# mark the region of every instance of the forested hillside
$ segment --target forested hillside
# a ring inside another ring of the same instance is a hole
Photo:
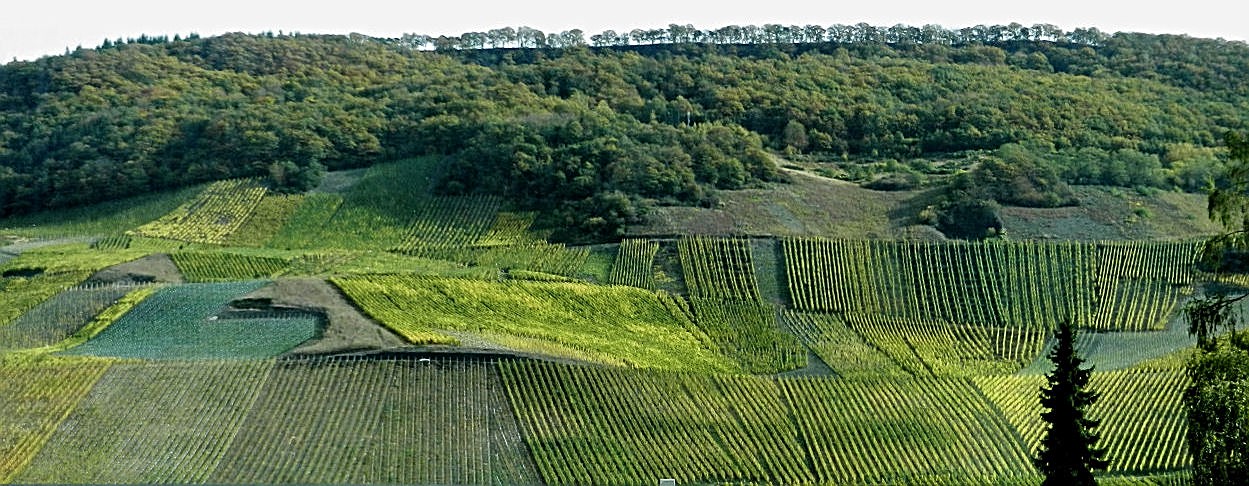
[[[1217,182],[1223,133],[1245,128],[1249,119],[1249,46],[1236,42],[1138,34],[1105,35],[1091,28],[1065,32],[1052,26],[999,26],[949,30],[933,26],[880,28],[862,25],[827,27],[748,26],[702,31],[686,26],[586,36],[578,31],[547,35],[530,29],[503,29],[451,38],[233,34],[210,38],[133,40],[0,67],[0,216],[82,204],[232,177],[264,176],[275,189],[296,192],[316,185],[322,172],[421,155],[441,155],[441,192],[497,194],[514,209],[540,211],[539,223],[564,240],[612,240],[654,204],[710,205],[717,190],[783,179],[770,152],[817,166],[825,174],[883,187],[938,184],[973,167],[981,172],[955,178],[954,189],[1002,184],[965,197],[1022,205],[1063,205],[1062,182],[1197,191]]]

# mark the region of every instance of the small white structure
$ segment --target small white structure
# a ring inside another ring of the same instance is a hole
[[[660,479],[658,483],[658,486],[677,486],[677,483],[675,479]]]

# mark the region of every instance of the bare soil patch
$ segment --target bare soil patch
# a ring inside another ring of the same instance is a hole
[[[184,278],[168,254],[157,253],[104,269],[91,276],[86,282],[90,283],[185,283]]]
[[[1210,220],[1206,212],[1206,196],[1166,191],[1144,194],[1133,190],[1093,186],[1073,186],[1081,205],[1073,207],[1053,208],[1028,208],[1004,207],[1001,213],[1008,235],[1013,239],[1100,240],[1156,240],[1201,238],[1219,233],[1220,227]]]
[[[280,279],[237,300],[235,305],[250,308],[291,309],[314,312],[325,316],[326,324],[321,338],[306,343],[292,350],[289,354],[332,354],[346,352],[372,350],[384,350],[410,346],[407,342],[362,313],[334,286],[322,279],[314,278]]]
[[[712,235],[793,236],[819,236],[863,239],[907,239],[911,234],[904,228],[910,223],[899,218],[897,209],[917,194],[913,191],[889,192],[864,189],[852,183],[827,178],[795,170],[785,169],[792,179],[791,183],[773,183],[761,188],[727,191],[720,191],[720,203],[716,208],[660,207],[651,213],[647,224],[629,228],[630,236],[666,236],[690,234]]]
[[[344,193],[357,183],[364,175],[367,169],[354,169],[350,170],[336,171],[327,172],[323,177],[321,182],[312,192],[336,194],[340,194]]]

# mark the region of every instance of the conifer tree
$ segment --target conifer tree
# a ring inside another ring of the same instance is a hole
[[[1092,369],[1079,367],[1084,363],[1075,350],[1076,329],[1071,321],[1063,321],[1056,332],[1056,344],[1048,356],[1055,368],[1047,377],[1047,384],[1041,388],[1040,398],[1043,408],[1042,419],[1049,425],[1034,463],[1045,477],[1043,486],[1079,486],[1097,484],[1092,471],[1105,469],[1109,463],[1104,459],[1105,450],[1096,446],[1098,436],[1094,430],[1100,422],[1087,417],[1087,409],[1098,399],[1098,394],[1087,389]]]

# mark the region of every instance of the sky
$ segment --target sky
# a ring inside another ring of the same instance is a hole
[[[619,31],[687,23],[703,29],[752,24],[820,25],[868,23],[877,26],[938,24],[952,29],[977,25],[1049,23],[1069,31],[1081,27],[1095,27],[1107,33],[1124,32],[1166,33],[1244,41],[1249,40],[1249,25],[1236,3],[1225,0],[1186,0],[1182,1],[1058,0],[1016,2],[1000,0],[949,1],[919,0],[724,0],[713,2],[684,2],[669,0],[635,0],[600,2],[581,0],[455,0],[398,2],[371,0],[276,2],[257,0],[225,0],[186,2],[163,0],[60,1],[56,0],[16,0],[0,4],[0,63],[60,54],[68,48],[97,46],[105,39],[196,33],[204,37],[230,32],[297,32],[309,34],[345,34],[354,32],[379,37],[396,37],[405,33],[453,35],[502,27],[529,26],[549,33],[579,28],[588,36],[609,29]]]

